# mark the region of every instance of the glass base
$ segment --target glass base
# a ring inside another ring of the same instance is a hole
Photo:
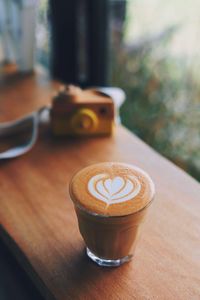
[[[100,266],[109,267],[116,267],[121,265],[125,263],[126,262],[130,261],[132,259],[133,255],[129,255],[122,258],[113,260],[111,259],[107,259],[101,258],[97,256],[93,253],[91,252],[89,248],[86,248],[86,252],[89,258]]]

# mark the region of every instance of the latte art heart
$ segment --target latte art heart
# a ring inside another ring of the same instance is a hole
[[[124,202],[132,199],[138,195],[141,189],[141,184],[137,178],[136,176],[130,175],[125,178],[123,178],[119,176],[117,176],[113,178],[109,178],[107,174],[99,174],[94,176],[89,180],[88,185],[88,189],[89,193],[97,199],[102,201],[106,203],[107,205],[111,205],[117,203]]]

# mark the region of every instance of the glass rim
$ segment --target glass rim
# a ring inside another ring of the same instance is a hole
[[[105,215],[93,212],[93,211],[87,209],[78,202],[73,200],[73,197],[70,191],[70,197],[75,207],[77,207],[81,210],[89,215],[94,216],[92,217],[109,218],[116,218],[114,219],[121,218],[125,218],[132,215],[139,213],[147,208],[151,205],[155,198],[155,192],[154,195],[153,194],[152,198],[145,206],[134,212],[128,214],[122,215]]]
[[[101,162],[89,165],[84,168],[77,171],[72,177],[69,184],[69,194],[71,199],[75,206],[79,207],[78,208],[92,216],[100,217],[105,218],[121,218],[129,216],[136,214],[140,212],[146,208],[152,203],[155,198],[156,191],[155,188],[155,184],[152,179],[148,172],[141,168],[136,165],[128,163],[120,162],[121,161],[116,162],[110,161],[104,161],[106,162]],[[115,163],[129,166],[140,171],[141,172],[148,178],[150,183],[152,186],[152,193],[150,199],[147,203],[147,204],[137,210],[133,212],[128,213],[123,215],[106,215],[102,213],[98,213],[91,210],[89,210],[85,207],[79,201],[75,200],[75,198],[72,192],[71,186],[74,179],[77,175],[80,172],[88,167],[90,167],[94,165],[99,165],[107,163]]]

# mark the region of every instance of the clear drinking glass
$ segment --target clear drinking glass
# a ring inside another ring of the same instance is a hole
[[[130,261],[133,256],[138,239],[141,227],[148,209],[153,200],[155,191],[153,182],[147,173],[140,169],[132,165],[128,165],[123,163],[100,163],[85,168],[78,172],[72,179],[70,185],[70,195],[73,202],[77,216],[80,232],[85,242],[87,254],[93,261],[102,266],[119,266],[125,262]]]
[[[75,204],[75,208],[78,220],[79,228],[81,234],[85,242],[86,246],[87,255],[94,261],[98,264],[102,266],[118,266],[122,264],[131,260],[134,254],[134,252],[139,235],[140,229],[147,211],[147,207],[138,212],[125,216],[104,216],[88,212]]]

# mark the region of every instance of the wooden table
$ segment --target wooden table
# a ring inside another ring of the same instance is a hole
[[[47,299],[102,299],[106,300],[115,299],[125,300],[132,299],[173,299],[177,300],[200,299],[200,185],[191,177],[157,153],[139,139],[119,125],[114,136],[110,138],[78,139],[54,140],[48,130],[43,130],[37,143],[31,152],[19,158],[0,163],[0,219],[1,227],[0,234],[41,293]],[[86,257],[83,242],[78,230],[76,218],[68,192],[68,183],[73,173],[79,169],[89,164],[103,161],[122,161],[135,164],[145,169],[151,175],[155,182],[157,191],[156,198],[143,228],[143,232],[133,261],[118,268],[110,269],[98,267]],[[44,79],[30,76],[19,80],[13,80],[1,89],[0,98],[0,121],[10,120],[49,102],[53,85]]]

